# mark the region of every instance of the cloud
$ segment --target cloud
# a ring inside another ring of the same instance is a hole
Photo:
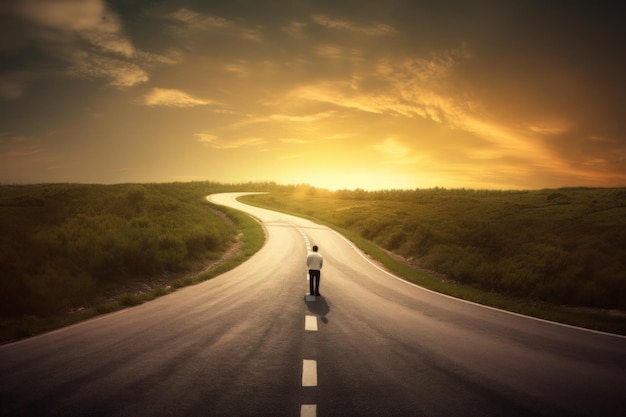
[[[531,132],[542,135],[559,135],[564,133],[568,131],[571,127],[571,123],[561,120],[554,120],[550,121],[545,121],[535,124],[531,124],[526,128]]]
[[[297,116],[295,115],[277,114],[273,114],[270,116],[268,121],[280,121],[298,123],[307,123],[314,122],[332,117],[337,112],[333,111],[327,111],[314,114],[310,114]]]
[[[371,145],[371,147],[376,153],[381,163],[393,165],[402,165],[408,167],[415,167],[420,160],[414,153],[414,149],[415,145],[411,146],[404,143],[393,137],[389,137],[382,141]]]
[[[194,33],[210,31],[220,31],[216,33],[220,33],[226,31],[237,36],[237,37],[245,40],[258,42],[262,40],[261,34],[257,29],[251,28],[221,17],[217,17],[202,13],[186,8],[182,8],[166,16],[172,21],[182,25],[182,27],[174,27],[179,35],[186,37]]]
[[[108,9],[106,3],[101,0],[11,0],[3,6],[6,12],[19,22],[15,42],[8,41],[5,48],[27,51],[29,46],[44,54],[31,54],[44,61],[47,71],[31,72],[30,81],[51,76],[64,72],[73,76],[108,80],[109,85],[118,88],[127,88],[147,81],[149,77],[145,67],[159,58],[155,54],[138,54],[131,41],[124,33],[120,19],[117,14]],[[15,83],[5,84],[0,94],[5,98],[15,98],[22,89],[22,80],[19,85]],[[58,69],[59,64],[66,65],[65,69]]]
[[[463,49],[455,49],[434,54],[427,58],[404,58],[399,60],[379,59],[371,69],[366,68],[355,72],[350,79],[337,82],[324,81],[297,87],[288,94],[289,100],[308,100],[328,103],[345,108],[376,114],[407,117],[411,119],[418,118],[432,121],[450,129],[455,129],[478,135],[497,147],[490,151],[494,157],[510,153],[517,153],[521,152],[530,158],[547,159],[551,160],[552,156],[541,143],[529,139],[527,134],[521,134],[512,128],[506,128],[485,115],[481,109],[461,94],[452,95],[447,91],[453,69],[470,55]],[[561,132],[568,127],[562,122],[538,124],[528,127],[537,132]],[[388,153],[399,153],[402,149],[397,142],[388,139],[384,144],[377,145],[379,150]],[[480,159],[487,155],[482,153]]]
[[[191,29],[200,30],[204,30],[216,28],[220,29],[230,26],[231,22],[227,19],[205,15],[186,8],[182,8],[168,15],[172,20],[184,23]]]
[[[396,31],[392,26],[384,24],[364,25],[359,25],[348,20],[334,18],[324,15],[314,15],[310,18],[317,24],[331,29],[346,31],[362,35],[378,36],[396,33]],[[291,26],[293,30],[295,26]]]
[[[263,145],[266,142],[262,139],[257,137],[252,137],[233,139],[225,139],[210,133],[198,133],[194,135],[197,139],[198,142],[215,149],[236,149],[244,147]]]
[[[287,94],[288,100],[305,100],[316,101],[333,104],[341,107],[355,109],[371,113],[382,113],[380,106],[380,102],[373,100],[366,94],[360,94],[348,89],[346,83],[340,84],[329,81],[322,81],[312,84],[298,86]]]
[[[338,45],[320,45],[315,48],[316,54],[323,58],[334,60],[339,60],[344,61],[355,64],[355,65],[363,61],[363,54],[362,50],[355,48],[348,48]]]
[[[297,39],[305,39],[306,37],[305,30],[308,24],[301,21],[291,21],[281,29],[291,37]]]
[[[243,78],[251,77],[253,71],[250,67],[249,63],[245,61],[241,61],[236,63],[228,63],[223,65],[223,70],[228,73],[236,75]]]
[[[192,107],[204,105],[214,104],[214,102],[210,100],[201,99],[193,97],[183,91],[174,89],[154,88],[144,97],[144,104],[151,106],[182,107]]]
[[[109,85],[119,88],[128,88],[148,81],[149,77],[146,71],[142,69],[139,65],[119,59],[95,54],[79,52],[75,56],[75,64],[69,71],[70,73],[85,77],[102,78],[109,80]]]
[[[309,143],[307,140],[299,138],[283,138],[279,140],[283,143],[299,145],[303,145]]]
[[[71,36],[77,36],[87,41],[94,46],[102,50],[127,57],[132,57],[135,51],[131,42],[122,33],[121,26],[118,16],[106,9],[106,4],[101,0],[21,0],[14,3],[14,12],[23,18],[32,23],[48,30],[37,32],[37,36],[52,42],[62,41],[66,42],[71,41]]]
[[[389,158],[398,159],[406,157],[411,151],[409,147],[399,142],[394,138],[387,138],[382,142],[371,146],[376,150],[382,153]]]
[[[352,72],[347,77],[336,80],[323,80],[297,86],[288,93],[290,99],[300,99],[330,103],[342,107],[355,109],[371,113],[400,115],[408,117],[420,117],[433,120],[439,123],[454,123],[457,113],[462,112],[462,106],[446,93],[444,87],[448,82],[449,74],[459,60],[464,59],[464,54],[459,50],[442,51],[427,58],[373,58],[365,61],[356,53],[342,53],[339,47],[322,46],[317,49],[322,56],[329,57],[352,56],[351,63]]]

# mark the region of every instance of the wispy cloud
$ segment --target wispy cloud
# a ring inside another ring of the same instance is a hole
[[[130,39],[125,33],[118,15],[111,11],[103,0],[26,0],[14,1],[10,0],[6,10],[25,23],[23,30],[26,34],[22,42],[32,43],[50,55],[65,61],[69,66],[66,72],[74,76],[108,79],[109,85],[119,88],[130,87],[147,81],[149,77],[143,65],[146,58],[137,57],[137,52]]]
[[[223,138],[211,133],[197,133],[195,136],[198,142],[215,149],[236,149],[244,147],[257,146],[265,143],[264,139],[256,137],[252,137],[228,139]]]
[[[84,52],[75,53],[75,64],[69,71],[70,73],[85,77],[109,79],[109,85],[120,88],[125,88],[134,86],[145,82],[149,80],[148,73],[137,64],[120,59],[101,55]]]
[[[168,15],[173,20],[184,23],[193,29],[199,29],[203,30],[217,28],[224,28],[230,26],[231,22],[228,20],[223,18],[206,15],[191,10],[186,8],[182,8]]]
[[[293,38],[298,39],[305,39],[306,37],[305,30],[308,24],[301,21],[292,21],[282,28],[283,31]]]
[[[374,143],[371,147],[380,157],[380,163],[390,165],[405,166],[412,170],[416,167],[416,163],[422,159],[416,155],[414,147],[401,141],[394,137],[389,137],[380,142]]]
[[[327,28],[352,32],[364,35],[370,35],[375,36],[394,34],[396,31],[392,26],[380,23],[369,25],[361,25],[348,20],[335,18],[324,15],[313,15],[312,20],[316,23]]]
[[[389,158],[398,159],[406,157],[411,151],[409,147],[401,143],[394,138],[386,138],[383,142],[372,145],[373,148]]]
[[[251,75],[251,70],[248,63],[244,62],[238,62],[236,63],[228,63],[223,66],[224,71],[229,72],[227,73],[235,74],[242,77],[247,77]]]
[[[496,120],[490,118],[481,112],[473,111],[468,99],[461,95],[450,95],[447,91],[450,74],[459,61],[467,59],[468,55],[463,49],[442,52],[429,58],[416,58],[391,61],[387,58],[381,60],[371,69],[363,69],[352,76],[351,80],[343,80],[339,82],[321,81],[316,83],[297,87],[288,94],[289,100],[307,100],[328,103],[333,105],[374,114],[400,116],[412,119],[419,118],[432,121],[445,127],[477,135],[491,145],[488,151],[478,148],[468,148],[468,155],[478,159],[501,158],[507,155],[513,155],[532,159],[535,164],[551,165],[560,164],[541,141],[533,140],[528,135],[503,126]],[[390,157],[402,159],[409,150],[407,146],[401,144],[395,139],[387,139],[382,143],[374,145],[375,149]],[[534,132],[549,133],[562,132],[568,127],[562,123],[554,123],[547,125],[533,125]],[[370,80],[384,80],[383,88],[362,87],[362,83]]]
[[[309,143],[307,140],[299,138],[283,138],[279,140],[283,143],[299,145],[303,145]]]
[[[144,96],[144,104],[151,106],[182,107],[192,107],[204,105],[214,104],[214,102],[210,100],[195,98],[183,91],[174,89],[153,88]]]
[[[255,28],[242,25],[225,18],[213,16],[195,11],[187,8],[182,8],[172,13],[168,16],[170,20],[183,26],[184,30],[180,30],[181,28],[177,28],[179,34],[186,36],[190,34],[185,31],[198,32],[203,32],[212,30],[229,31],[233,34],[242,39],[250,41],[260,41],[262,38],[260,31]]]
[[[42,0],[21,0],[15,3],[14,11],[19,15],[35,24],[52,31],[49,32],[43,31],[38,32],[39,36],[55,41],[62,40],[58,37],[65,37],[67,41],[72,36],[77,35],[100,49],[127,57],[132,56],[135,51],[131,42],[123,35],[121,25],[118,16],[106,9],[106,4],[101,0],[60,0],[56,1]]]
[[[345,108],[350,108],[372,113],[381,113],[380,105],[376,101],[371,99],[366,95],[361,95],[353,91],[351,92],[347,90],[348,85],[327,81],[321,81],[314,84],[310,84],[299,86],[295,88],[287,94],[287,99],[291,101],[296,100],[307,100],[316,101],[333,104]]]
[[[270,115],[268,121],[281,121],[297,123],[309,123],[330,118],[337,113],[333,111],[327,111],[313,114],[299,115],[275,114]]]

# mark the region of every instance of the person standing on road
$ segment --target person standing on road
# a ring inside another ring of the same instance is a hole
[[[321,276],[321,269],[323,265],[323,259],[322,255],[318,253],[318,246],[314,245],[312,248],[313,252],[309,253],[306,259],[307,266],[309,269],[309,273],[310,295],[320,296],[319,289],[320,282]]]

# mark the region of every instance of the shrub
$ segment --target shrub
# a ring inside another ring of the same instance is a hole
[[[119,304],[122,306],[129,307],[139,305],[143,303],[142,299],[139,295],[135,294],[126,294],[120,299]]]
[[[626,308],[626,190],[577,188],[529,191],[472,190],[449,190],[438,188],[427,190],[341,191],[323,193],[307,189],[296,198],[287,187],[269,196],[265,195],[250,196],[245,199],[268,206],[279,201],[281,210],[300,212],[305,193],[307,212],[321,220],[343,228],[405,257],[418,260],[421,266],[446,275],[451,279],[472,285],[488,291],[495,290],[503,294],[563,304],[610,308]]]
[[[44,315],[55,314],[95,300],[103,291],[107,291],[115,284],[130,282],[161,271],[182,271],[197,267],[208,258],[218,256],[227,249],[238,232],[236,223],[207,209],[210,205],[203,197],[226,187],[218,184],[202,183],[182,184],[147,184],[93,185],[61,184],[18,186],[0,186],[0,226],[4,232],[0,242],[3,248],[0,252],[0,280],[3,290],[0,294],[0,313],[3,317],[30,314]],[[38,204],[24,204],[34,200]]]

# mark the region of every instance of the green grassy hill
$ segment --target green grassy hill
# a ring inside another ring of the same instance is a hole
[[[270,194],[245,197],[246,202],[312,217],[339,229],[370,252],[376,250],[369,242],[403,258],[413,269],[400,271],[401,267],[396,264],[396,272],[422,285],[465,298],[527,313],[529,304],[543,303],[579,309],[626,310],[626,189],[592,189],[584,188],[526,191],[492,191],[431,189],[427,190],[366,192],[362,190],[330,192],[307,186],[295,186]],[[465,290],[449,285],[444,289],[440,280],[414,275],[417,270],[429,270],[448,284],[463,284]],[[524,301],[526,307],[513,307],[502,298]],[[559,318],[544,312],[540,316],[552,319]],[[624,317],[620,316],[617,320],[626,330]]]
[[[239,262],[259,248],[264,239],[260,226],[245,216],[208,203],[204,197],[212,193],[235,190],[242,186],[226,186],[215,183],[178,183],[174,184],[135,184],[101,185],[57,184],[11,186],[0,186],[0,284],[0,340],[6,340],[55,327],[60,320],[74,321],[95,314],[137,304],[207,276],[190,278],[191,273],[201,271],[209,263],[219,259],[244,235],[239,252]],[[81,313],[67,315],[72,311]]]
[[[98,185],[56,184],[0,186],[0,342],[40,332],[105,312],[134,305],[220,273],[245,260],[261,246],[264,239],[261,227],[247,216],[207,203],[205,195],[231,191],[272,191],[268,194],[249,196],[244,199],[254,204],[308,216],[337,228],[399,276],[440,292],[522,313],[603,330],[626,333],[626,316],[618,314],[626,309],[626,189],[567,189],[528,191],[428,190],[367,192],[362,190],[332,192],[307,186],[279,186],[272,183],[222,184],[200,181],[195,183]],[[239,244],[239,250],[226,261],[224,254]],[[200,274],[212,262],[214,267]]]

